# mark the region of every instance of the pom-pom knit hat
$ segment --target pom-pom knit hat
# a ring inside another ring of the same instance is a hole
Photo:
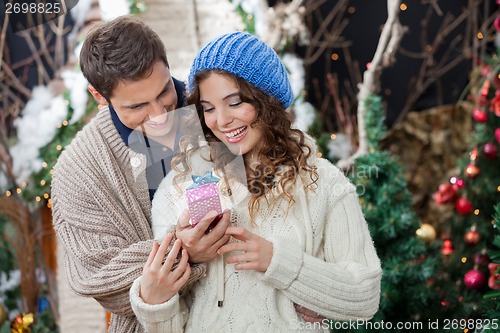
[[[266,94],[275,98],[280,101],[284,108],[288,108],[294,99],[292,90],[285,67],[276,53],[271,47],[253,35],[245,32],[232,32],[234,33],[225,34],[211,41],[200,50],[194,60],[190,72],[188,81],[190,94],[194,89],[194,80],[197,73],[204,70],[217,69],[225,70],[251,83],[257,88]]]

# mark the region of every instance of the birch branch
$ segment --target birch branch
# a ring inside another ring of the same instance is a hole
[[[351,167],[355,159],[368,153],[368,149],[367,134],[365,126],[366,111],[365,100],[372,94],[377,94],[380,90],[380,78],[383,68],[390,66],[396,61],[394,55],[407,28],[401,25],[398,14],[399,14],[401,0],[387,0],[388,18],[383,28],[375,54],[369,66],[363,75],[363,82],[359,84],[359,91],[357,97],[358,102],[357,113],[358,126],[359,146],[357,151],[349,158],[338,161],[337,166],[345,170]]]

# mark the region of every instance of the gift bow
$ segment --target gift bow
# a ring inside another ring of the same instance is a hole
[[[212,171],[208,171],[205,175],[201,176],[192,175],[193,182],[192,186],[191,184],[187,189],[193,189],[206,184],[215,182],[219,182],[220,179],[212,175]]]

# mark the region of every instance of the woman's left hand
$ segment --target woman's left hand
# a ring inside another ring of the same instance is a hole
[[[217,252],[218,254],[222,254],[233,251],[241,251],[242,253],[231,256],[227,260],[227,264],[236,264],[234,269],[241,270],[253,270],[261,272],[265,272],[270,265],[273,253],[273,244],[265,239],[257,235],[242,227],[233,227],[231,226],[226,229],[226,235],[229,235],[242,242],[231,242],[222,246]]]

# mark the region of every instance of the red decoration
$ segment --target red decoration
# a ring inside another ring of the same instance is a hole
[[[451,184],[456,186],[458,191],[459,188],[462,188],[465,184],[464,180],[460,178],[454,176],[452,177],[451,177],[449,181],[450,183]]]
[[[500,128],[497,128],[495,131],[495,137],[497,142],[500,143]]]
[[[498,89],[495,93],[495,97],[491,100],[490,105],[490,111],[495,113],[496,116],[500,116],[500,92]]]
[[[476,269],[473,269],[466,273],[463,280],[465,285],[468,289],[480,289],[484,286],[486,282],[486,278],[484,274],[480,271]]]
[[[471,246],[475,246],[480,243],[481,238],[479,233],[474,228],[468,231],[467,231],[464,237],[464,241],[467,245]]]
[[[473,207],[471,202],[467,199],[463,197],[461,197],[456,201],[455,208],[461,215],[466,215],[470,213],[472,211]]]
[[[496,158],[497,154],[497,148],[495,143],[493,142],[487,142],[483,147],[483,154],[488,158]]]
[[[491,263],[488,265],[489,273],[490,271],[490,276],[488,280],[488,285],[491,289],[500,290],[500,273],[496,273],[496,271],[500,265],[500,264],[495,263]]]
[[[475,165],[476,164],[471,163],[469,164],[468,164],[465,170],[465,173],[467,177],[471,179],[476,177],[480,172],[479,168]]]
[[[453,246],[451,240],[447,239],[448,240],[444,240],[442,251],[442,254],[445,255],[451,255],[453,252]]]
[[[450,184],[441,184],[438,189],[438,191],[433,194],[433,198],[436,204],[440,205],[448,203],[455,201],[458,195],[457,186]]]
[[[489,92],[490,84],[490,80],[488,79],[486,79],[483,84],[482,88],[481,89],[481,96],[487,97]]]
[[[481,253],[475,253],[472,258],[473,263],[481,267],[486,267],[491,261],[491,260],[488,255]]]
[[[479,109],[475,109],[473,112],[473,118],[476,122],[481,123],[485,123],[487,120],[487,114],[486,112]]]
[[[493,22],[493,24],[495,27],[496,30],[497,28],[497,31],[500,31],[500,15],[496,17],[495,22]]]

